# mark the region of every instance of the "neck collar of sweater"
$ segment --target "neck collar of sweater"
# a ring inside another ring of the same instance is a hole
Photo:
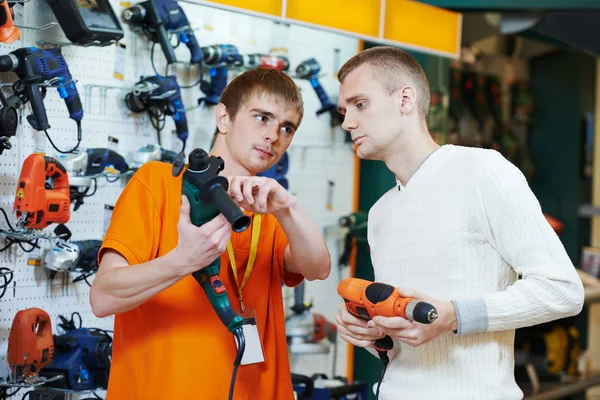
[[[453,146],[451,145],[442,145],[430,153],[421,163],[417,168],[404,186],[397,177],[396,179],[396,185],[398,190],[402,192],[413,182],[418,175],[422,175],[424,170],[428,169],[432,164],[436,164],[435,159],[439,159],[438,155],[444,152],[446,148]]]

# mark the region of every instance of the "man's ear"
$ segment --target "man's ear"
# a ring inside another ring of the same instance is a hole
[[[230,123],[229,115],[225,105],[220,102],[217,106],[215,111],[216,125],[220,133],[227,133],[227,130]]]
[[[408,115],[412,113],[417,112],[417,101],[416,90],[411,86],[406,86],[398,91],[399,97],[400,113],[403,115]]]

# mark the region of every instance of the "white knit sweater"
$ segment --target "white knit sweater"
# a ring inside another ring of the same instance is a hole
[[[430,154],[404,187],[399,181],[369,210],[368,237],[376,280],[400,287],[411,287],[435,298],[453,301],[457,311],[458,332],[445,334],[429,343],[414,348],[398,341],[390,353],[391,360],[381,387],[380,400],[406,399],[447,400],[521,399],[523,394],[514,380],[514,329],[574,315],[580,312],[583,304],[583,286],[561,242],[543,216],[539,203],[531,191],[522,173],[496,151],[446,145]]]

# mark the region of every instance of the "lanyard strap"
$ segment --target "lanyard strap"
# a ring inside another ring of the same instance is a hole
[[[251,242],[250,251],[245,273],[241,284],[238,283],[237,269],[235,257],[233,250],[231,239],[228,241],[227,250],[229,258],[236,284],[238,287],[238,293],[241,301],[242,295],[242,289],[246,284],[252,272],[256,258],[261,226],[262,215],[254,213],[252,225]]]

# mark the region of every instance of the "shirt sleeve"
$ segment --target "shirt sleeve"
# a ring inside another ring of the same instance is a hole
[[[285,251],[289,244],[287,236],[278,222],[276,224],[274,240],[274,255],[280,275],[280,278],[287,287],[294,287],[300,284],[305,277],[301,274],[290,272],[285,269],[285,258],[284,260]]]
[[[129,265],[144,263],[156,257],[159,245],[161,220],[153,194],[143,182],[134,175],[121,194],[113,211],[110,224],[103,241],[98,257],[99,263],[107,248],[117,251],[128,261]]]
[[[453,301],[456,310],[458,326],[457,334],[515,329],[535,325],[578,314],[583,307],[584,293],[582,283],[562,243],[543,215],[539,202],[531,190],[522,172],[497,152],[493,152],[489,160],[480,169],[475,182],[476,212],[479,224],[489,242],[521,278],[504,291],[486,294],[481,298]]]

